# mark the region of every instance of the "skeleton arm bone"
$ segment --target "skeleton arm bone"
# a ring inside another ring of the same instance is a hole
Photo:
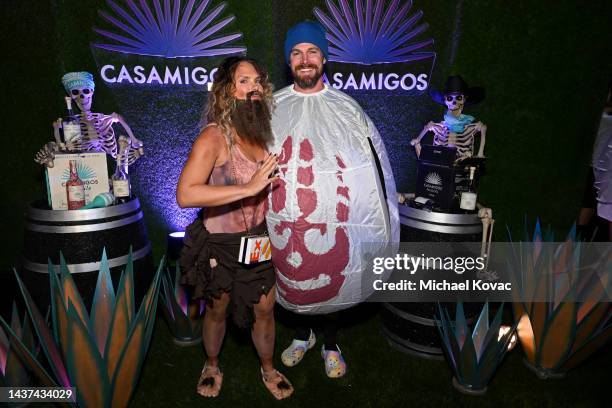
[[[485,144],[487,126],[480,121],[466,126],[466,133],[468,128],[473,131],[474,136],[476,132],[477,132],[481,134],[480,142],[479,147],[478,153],[476,157],[483,157]]]
[[[477,153],[477,157],[483,157],[486,137],[487,126],[481,122],[477,122],[477,130],[479,130],[481,135],[478,154]]]
[[[128,164],[131,165],[141,156],[144,155],[143,142],[136,138],[133,133],[131,129],[127,123],[121,115],[116,113],[112,113],[111,115],[113,123],[119,123],[123,128],[126,132],[129,137],[130,141],[128,156]]]
[[[421,139],[429,132],[433,132],[437,134],[446,132],[446,127],[440,123],[437,123],[430,121],[425,126],[417,137],[411,140],[410,144],[415,147],[417,157],[420,156],[420,149],[421,151],[420,143]]]
[[[130,139],[131,144],[131,148],[138,150],[139,154],[142,155],[144,154],[143,146],[143,142],[136,138],[133,133],[131,129],[127,123],[121,115],[113,112],[111,115],[114,123],[119,123],[125,130],[127,134]]]

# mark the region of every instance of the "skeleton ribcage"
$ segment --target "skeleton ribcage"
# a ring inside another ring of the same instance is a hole
[[[99,113],[83,113],[79,115],[82,136],[81,149],[89,151],[103,151],[115,158],[117,154],[117,146],[113,128],[112,129],[113,119],[110,115],[106,115]]]
[[[474,138],[476,134],[476,127],[473,125],[467,125],[463,133],[447,133],[434,128],[433,132],[434,132],[433,144],[437,146],[443,146],[454,145],[457,149],[457,157],[461,158],[465,157],[469,157],[473,155]]]

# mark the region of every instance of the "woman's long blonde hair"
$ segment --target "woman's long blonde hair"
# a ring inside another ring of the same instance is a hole
[[[211,89],[208,95],[208,99],[205,110],[205,115],[207,123],[216,123],[221,129],[226,136],[230,136],[232,127],[231,122],[231,113],[235,107],[236,101],[234,95],[235,89],[235,82],[234,77],[236,69],[241,62],[248,62],[253,66],[259,75],[263,91],[263,99],[270,109],[272,109],[272,86],[267,73],[255,60],[245,57],[228,57],[222,61],[214,76],[214,81]]]

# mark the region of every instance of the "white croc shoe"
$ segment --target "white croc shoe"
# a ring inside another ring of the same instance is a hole
[[[324,346],[322,347],[321,354],[325,364],[325,369],[326,373],[329,378],[339,378],[345,375],[347,370],[347,366],[344,359],[338,346],[336,345],[339,351],[327,351]]]
[[[281,359],[284,365],[290,367],[296,366],[303,358],[306,352],[314,346],[316,342],[316,338],[314,333],[311,329],[309,339],[306,341],[294,339],[289,347],[284,350],[281,355]]]

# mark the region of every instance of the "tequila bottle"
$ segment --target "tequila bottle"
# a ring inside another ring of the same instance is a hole
[[[127,156],[129,152],[127,148],[117,155],[117,162],[115,172],[111,177],[113,192],[115,199],[115,204],[120,204],[129,201],[131,192],[128,170],[128,158]]]
[[[475,210],[476,206],[477,199],[477,195],[474,188],[474,175],[476,168],[474,167],[469,167],[469,178],[468,187],[467,191],[461,192],[460,204],[460,208],[467,212]]]
[[[69,179],[66,183],[67,197],[67,202],[68,210],[73,210],[81,208],[85,205],[85,194],[84,185],[83,181],[79,178],[77,170],[77,160],[69,160],[70,171],[70,175]]]
[[[65,97],[66,104],[67,110],[67,115],[62,124],[63,131],[64,137],[64,142],[67,144],[72,144],[76,143],[82,139],[81,130],[79,122],[77,118],[74,114],[72,110],[72,99],[69,97]]]

